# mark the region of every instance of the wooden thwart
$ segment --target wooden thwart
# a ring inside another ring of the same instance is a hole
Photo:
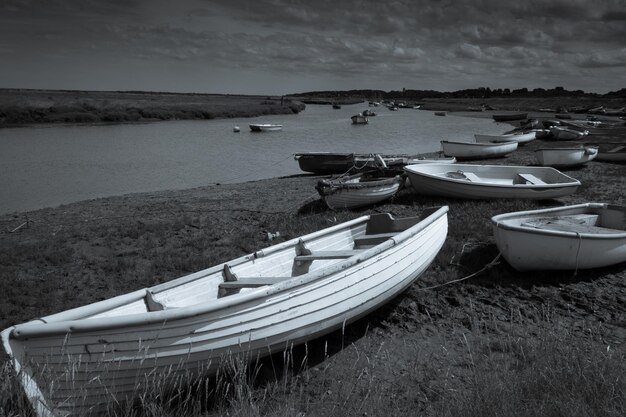
[[[397,233],[393,232],[391,233],[385,233],[366,235],[354,238],[355,245],[376,245],[383,242],[396,235]]]
[[[299,255],[295,257],[295,261],[304,261],[323,260],[342,259],[351,257],[364,251],[363,249],[358,249],[354,250],[348,250],[326,251],[318,251],[310,252],[310,254],[304,255]]]
[[[236,281],[231,281],[218,284],[220,288],[225,289],[255,288],[268,285],[272,285],[289,279],[294,277],[288,276],[290,277],[262,277],[240,278]]]
[[[519,178],[520,177],[527,182],[534,185],[545,185],[546,183],[544,181],[532,174],[526,173],[518,173]]]

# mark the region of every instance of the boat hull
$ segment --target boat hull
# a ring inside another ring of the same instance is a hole
[[[391,178],[377,178],[369,179],[366,175],[357,175],[330,181],[328,180],[323,180],[318,183],[317,190],[323,200],[330,209],[348,209],[372,205],[386,200],[392,198],[398,191],[406,179],[401,175],[396,175]]]
[[[597,157],[598,153],[598,147],[568,147],[566,148],[551,148],[537,149],[535,152],[538,164],[543,166],[566,167],[578,166],[583,165]]]
[[[542,200],[561,197],[572,194],[580,186],[580,182],[552,168],[544,167],[509,166],[487,165],[448,164],[427,164],[423,165],[412,165],[404,168],[415,193],[465,199],[496,199],[513,198]],[[529,174],[538,181],[533,183],[523,179]]]
[[[474,135],[477,142],[516,142],[520,145],[530,142],[536,138],[536,131],[531,131],[526,133],[516,134],[490,135],[476,134]]]
[[[516,150],[518,146],[518,142],[504,142],[482,143],[459,142],[451,141],[441,141],[441,145],[444,155],[455,157],[460,160],[493,158],[502,157]]]
[[[617,162],[626,162],[626,144],[621,143],[617,144],[601,144],[598,154],[596,158],[598,161]]]
[[[133,399],[146,390],[167,386],[185,376],[206,375],[213,373],[231,357],[246,361],[288,349],[293,345],[331,332],[366,315],[402,292],[429,266],[445,241],[447,230],[447,207],[442,207],[424,215],[410,226],[400,228],[397,234],[346,259],[296,263],[294,250],[303,242],[312,250],[340,250],[360,237],[376,236],[375,224],[369,224],[373,216],[367,216],[267,248],[229,262],[234,274],[249,274],[260,269],[274,275],[279,270],[291,271],[295,268],[305,268],[309,271],[274,284],[253,288],[220,298],[207,299],[224,280],[220,271],[227,270],[224,264],[144,290],[135,292],[9,328],[2,332],[3,345],[11,357],[28,397],[40,416],[101,414],[109,404]],[[166,306],[165,310],[148,312],[149,304],[146,297],[149,293]],[[404,218],[392,222],[392,229],[401,226]]]
[[[263,132],[278,131],[282,130],[282,125],[266,124],[250,124],[249,126],[252,132]]]
[[[300,169],[303,171],[318,174],[346,174],[349,170],[356,171],[362,171],[362,170],[375,168],[380,164],[376,160],[375,156],[371,154],[335,153],[314,152],[309,153],[299,153],[294,155],[294,159],[298,161]],[[381,157],[387,166],[407,165],[406,164],[410,157],[406,156],[381,155]]]
[[[528,115],[527,113],[512,113],[508,114],[496,114],[492,115],[493,120],[498,122],[511,121],[526,119],[527,119]]]
[[[503,256],[511,266],[520,271],[539,270],[565,270],[588,269],[608,266],[626,261],[626,209],[622,207],[614,207],[604,204],[588,203],[572,206],[503,214],[492,217],[493,231],[496,243]],[[601,222],[599,227],[582,223],[586,217],[593,220],[594,216],[607,216]],[[569,218],[576,218],[578,223],[572,226],[559,227],[559,223]],[[552,230],[548,227],[554,227],[561,230]]]

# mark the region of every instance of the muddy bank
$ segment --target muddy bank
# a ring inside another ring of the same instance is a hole
[[[104,123],[141,122],[163,120],[180,120],[249,117],[276,114],[296,114],[306,109],[303,103],[283,97],[203,94],[152,93],[146,92],[116,92],[0,89],[0,127],[6,127],[42,123]]]

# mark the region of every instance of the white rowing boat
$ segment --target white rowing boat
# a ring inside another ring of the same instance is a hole
[[[535,150],[535,154],[538,164],[544,166],[565,167],[569,167],[582,165],[596,158],[598,154],[598,146],[589,146],[583,147],[579,146],[577,147],[568,147],[542,148]]]
[[[526,133],[519,132],[517,133],[511,133],[498,135],[494,135],[476,134],[474,135],[477,142],[509,142],[514,141],[521,145],[530,142],[536,138],[536,132],[533,130]]]
[[[448,207],[444,206],[427,211],[419,217],[395,219],[388,213],[366,216],[272,246],[216,266],[159,285],[10,327],[1,333],[3,346],[12,359],[17,375],[38,416],[78,416],[105,411],[108,405],[131,400],[157,384],[176,383],[182,375],[215,372],[229,356],[252,360],[328,333],[362,317],[401,293],[431,264],[446,239]]]
[[[472,142],[450,141],[440,141],[444,155],[455,157],[458,159],[481,159],[502,157],[516,150],[518,146],[518,142]]]
[[[561,197],[574,193],[581,184],[578,180],[570,177],[553,168],[543,167],[456,164],[424,164],[405,166],[405,170],[413,188],[418,193],[456,198],[479,199],[510,198],[535,199],[548,199]]]
[[[626,207],[595,203],[587,203],[578,205],[502,214],[492,217],[494,235],[498,248],[509,264],[519,271],[536,270],[571,270],[596,268],[626,262]]]
[[[250,124],[249,126],[252,132],[260,132],[277,131],[282,130],[283,125],[279,124]]]

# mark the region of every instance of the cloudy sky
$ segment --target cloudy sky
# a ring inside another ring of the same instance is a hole
[[[556,86],[602,93],[626,87],[626,0],[611,0],[241,0],[0,0],[0,87],[100,90],[138,90],[215,93],[282,94],[317,90],[352,89],[431,89],[443,91],[482,87],[499,88],[552,88]]]

